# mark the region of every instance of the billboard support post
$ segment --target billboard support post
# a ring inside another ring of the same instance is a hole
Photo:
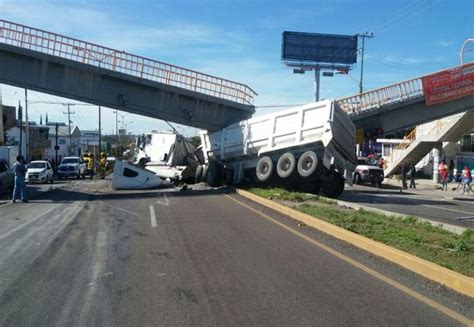
[[[319,101],[320,81],[320,68],[318,67],[317,66],[314,70],[315,74],[314,85],[314,90],[315,102]]]

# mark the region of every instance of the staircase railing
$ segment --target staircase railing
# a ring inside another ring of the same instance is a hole
[[[401,155],[401,151],[406,149],[418,138],[423,135],[439,135],[439,134],[447,124],[463,116],[466,113],[461,113],[446,117],[427,123],[418,126],[409,133],[401,142],[393,148],[391,153],[387,160],[388,164],[394,164],[396,160]]]
[[[26,26],[3,20],[0,20],[0,42],[11,45],[55,56],[138,77],[209,95],[247,105],[253,105],[256,93],[246,85],[184,68],[139,56],[61,35]]]

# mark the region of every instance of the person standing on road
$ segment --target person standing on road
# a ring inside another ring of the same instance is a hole
[[[89,156],[89,160],[87,165],[88,173],[90,174],[90,178],[91,180],[93,179],[95,163],[94,156],[92,153],[89,153],[88,158]]]
[[[99,168],[101,179],[104,179],[106,174],[107,158],[107,154],[104,152],[102,152],[100,156],[101,156],[100,159],[99,164]]]
[[[406,167],[404,163],[402,163],[400,167],[400,171],[402,183],[402,190],[406,190],[408,189],[406,180],[407,176],[407,171]]]
[[[24,162],[24,158],[20,155],[16,157],[17,162],[13,166],[13,171],[15,176],[14,181],[14,188],[12,197],[12,201],[14,204],[21,194],[22,202],[28,202],[26,190],[25,177],[27,170]]]
[[[411,167],[410,172],[410,189],[416,189],[415,181],[416,169],[414,163]]]
[[[448,178],[448,167],[445,160],[443,160],[439,165],[438,169],[439,173],[441,179],[442,189],[443,190],[447,191],[448,187],[447,188]]]
[[[454,171],[455,165],[453,160],[451,158],[448,169],[449,173],[449,182],[453,182],[454,180]]]
[[[469,193],[473,192],[472,191],[470,183],[471,183],[472,179],[471,171],[469,167],[467,166],[465,166],[463,171],[462,174],[462,193],[463,195],[466,191]]]

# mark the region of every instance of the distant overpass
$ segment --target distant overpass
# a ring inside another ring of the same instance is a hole
[[[391,85],[337,100],[340,107],[349,114],[357,128],[367,129],[382,128],[385,135],[402,130],[411,128],[416,125],[428,122],[461,112],[466,111],[474,110],[474,99],[473,88],[470,93],[460,98],[432,105],[426,105],[425,96],[423,89],[422,82],[423,77],[419,77]],[[457,69],[464,66],[458,66],[450,69]],[[445,70],[437,73],[449,72]],[[472,66],[472,64],[467,64],[466,66]],[[472,124],[474,129],[474,121]]]
[[[255,92],[246,85],[176,66],[49,32],[6,21],[0,19],[0,83],[16,86],[137,114],[213,131],[251,116],[255,112],[254,102]]]

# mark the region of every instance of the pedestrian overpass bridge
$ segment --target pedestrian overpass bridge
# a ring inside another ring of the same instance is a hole
[[[0,19],[0,83],[16,86],[137,114],[213,131],[251,116],[255,110],[253,103],[256,93],[246,85],[176,66],[49,32],[6,21]]]
[[[385,135],[402,130],[410,129],[417,125],[432,121],[458,113],[466,111],[474,110],[474,89],[472,86],[470,93],[463,97],[436,104],[427,105],[422,83],[423,76],[359,94],[336,100],[342,109],[348,113],[357,128],[373,130],[380,127]],[[447,72],[454,69],[459,69],[464,66],[459,66],[436,73],[437,74]],[[468,64],[470,70],[474,79],[474,65]],[[474,129],[474,120],[471,125]]]
[[[135,55],[7,21],[0,19],[0,83],[21,87],[154,118],[214,131],[251,116],[255,112],[254,102],[255,92],[246,85]],[[349,114],[357,128],[368,129],[380,128],[387,134],[458,113],[474,109],[474,96],[472,92],[464,97],[433,105],[426,105],[422,82],[423,76],[374,90],[337,100],[338,105]]]

